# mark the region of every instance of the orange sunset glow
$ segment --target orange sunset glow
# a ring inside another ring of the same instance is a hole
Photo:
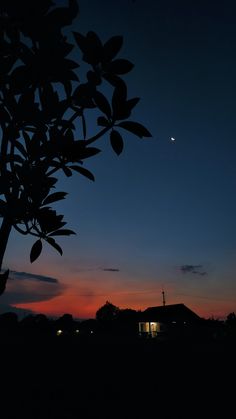
[[[76,318],[86,319],[87,318],[94,318],[98,309],[107,301],[111,302],[122,309],[127,308],[131,308],[137,310],[143,310],[151,306],[162,305],[162,288],[157,286],[154,287],[153,282],[146,281],[147,289],[141,288],[136,282],[131,289],[127,290],[127,286],[117,286],[115,282],[111,280],[109,287],[107,282],[100,279],[97,287],[93,287],[93,291],[90,290],[87,282],[86,286],[77,284],[67,286],[60,295],[44,301],[15,304],[15,307],[25,310],[31,310],[36,313],[42,313],[46,315],[55,317],[60,316],[64,313],[70,313]],[[226,313],[232,312],[233,303],[230,299],[226,301],[219,298],[212,299],[196,296],[196,297],[180,293],[178,287],[169,286],[165,293],[166,297],[166,303],[171,304],[184,303],[201,316],[205,318],[209,318],[213,316],[217,318],[224,318]]]

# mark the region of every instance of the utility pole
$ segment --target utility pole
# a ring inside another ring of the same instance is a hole
[[[166,305],[165,294],[164,290],[162,290],[162,298],[163,306],[165,306]]]

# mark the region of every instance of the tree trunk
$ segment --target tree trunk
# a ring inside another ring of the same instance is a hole
[[[1,272],[4,257],[8,241],[12,226],[9,222],[7,218],[5,218],[7,217],[3,218],[2,224],[0,230],[0,272]],[[0,273],[0,295],[4,292],[9,273],[9,269],[3,273],[2,274]]]

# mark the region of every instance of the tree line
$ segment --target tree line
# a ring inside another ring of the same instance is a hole
[[[44,314],[28,314],[20,320],[15,312],[7,312],[0,315],[0,333],[7,335],[15,334],[15,333],[30,337],[35,336],[75,337],[86,336],[94,337],[103,335],[138,336],[138,323],[141,311],[137,311],[129,308],[122,309],[108,301],[97,310],[95,318],[80,320],[76,319],[71,314],[66,313],[59,317],[55,318],[48,317]],[[200,327],[203,336],[218,339],[231,338],[236,339],[236,316],[234,312],[229,313],[224,321],[212,318],[204,319]]]

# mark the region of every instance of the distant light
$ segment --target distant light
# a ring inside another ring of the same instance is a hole
[[[172,324],[176,324],[176,321],[172,321]]]
[[[92,329],[90,332],[92,335],[94,333]]]
[[[169,139],[173,142],[177,141],[176,140],[174,137],[172,137]]]
[[[58,331],[57,329],[56,335],[59,336],[64,332],[60,329]]]
[[[77,334],[79,334],[80,330],[79,332],[79,329],[76,329],[75,332]]]

